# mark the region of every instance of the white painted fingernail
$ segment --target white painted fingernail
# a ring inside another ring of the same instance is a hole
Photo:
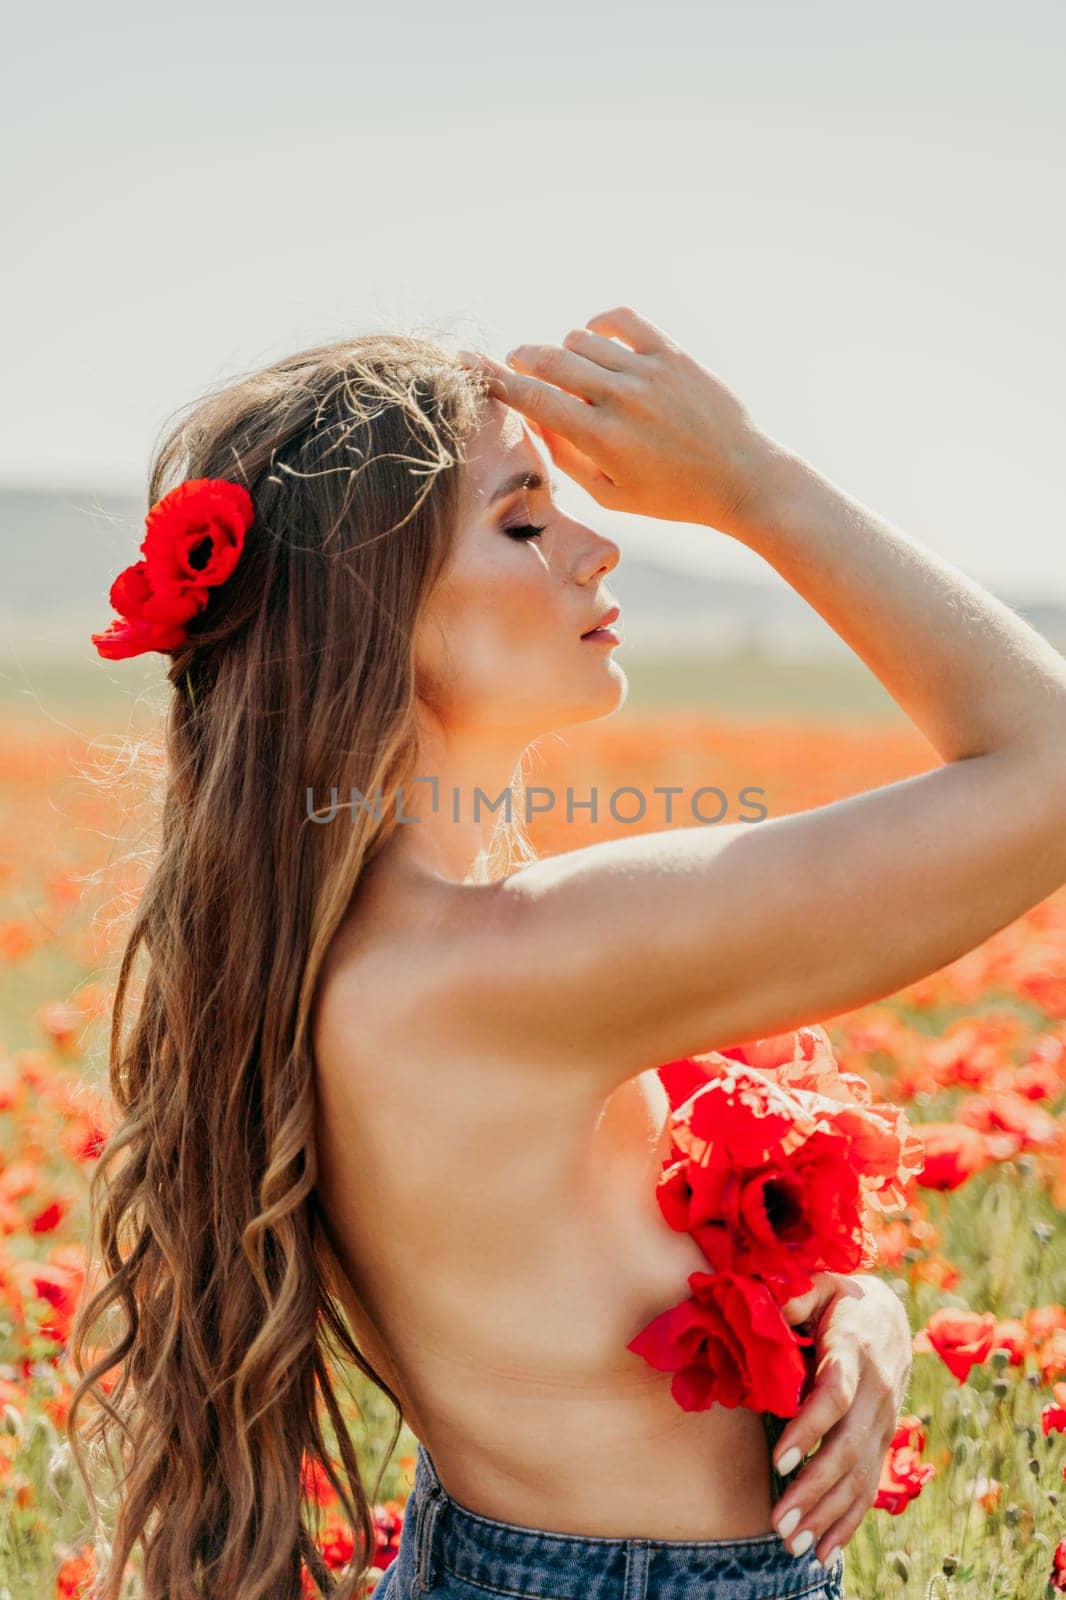
[[[823,1563],[822,1563],[825,1568],[832,1566],[840,1552],[840,1546],[833,1546],[827,1554]]]
[[[798,1535],[789,1548],[794,1556],[798,1557],[807,1551],[814,1542],[814,1534],[810,1529],[806,1529]]]
[[[793,1470],[800,1460],[800,1450],[796,1447],[791,1447],[778,1459],[777,1470],[784,1476]]]
[[[787,1539],[796,1527],[802,1514],[801,1509],[794,1507],[783,1516],[778,1524],[778,1533],[782,1539]]]

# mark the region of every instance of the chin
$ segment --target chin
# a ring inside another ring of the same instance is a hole
[[[610,715],[622,707],[628,697],[629,681],[622,665],[612,661],[597,690],[585,694],[580,701],[575,701],[567,711],[561,713],[555,725],[559,727],[598,719]]]

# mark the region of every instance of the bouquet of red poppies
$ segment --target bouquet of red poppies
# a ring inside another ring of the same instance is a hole
[[[739,1405],[785,1417],[795,1415],[811,1377],[804,1351],[813,1341],[786,1321],[781,1307],[812,1288],[815,1273],[862,1271],[876,1261],[876,1244],[866,1224],[867,1208],[889,1209],[903,1205],[906,1186],[922,1165],[923,1149],[898,1107],[873,1102],[870,1087],[860,1076],[840,1071],[824,1028],[812,1027],[665,1064],[657,1069],[671,1103],[672,1146],[657,1183],[657,1200],[670,1227],[692,1234],[710,1268],[688,1274],[689,1297],[655,1317],[626,1346],[658,1369],[673,1373],[672,1396],[686,1411]]]

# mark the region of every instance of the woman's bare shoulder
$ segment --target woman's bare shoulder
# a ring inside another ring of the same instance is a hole
[[[495,899],[476,890],[486,887],[432,882],[413,891],[409,882],[378,873],[360,886],[332,940],[320,975],[315,1008],[316,1052],[343,1059],[354,1046],[355,1024],[363,1049],[388,1047],[390,1054],[431,1044],[439,1049],[448,1042],[442,1025],[449,1010],[446,997],[474,973],[491,941],[485,938]]]

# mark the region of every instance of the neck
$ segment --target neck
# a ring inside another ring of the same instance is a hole
[[[439,732],[428,731],[420,738],[420,759],[415,782],[404,789],[397,811],[400,822],[390,844],[390,855],[455,884],[479,879],[497,824],[509,814],[509,790],[528,740],[511,731],[443,737]]]

